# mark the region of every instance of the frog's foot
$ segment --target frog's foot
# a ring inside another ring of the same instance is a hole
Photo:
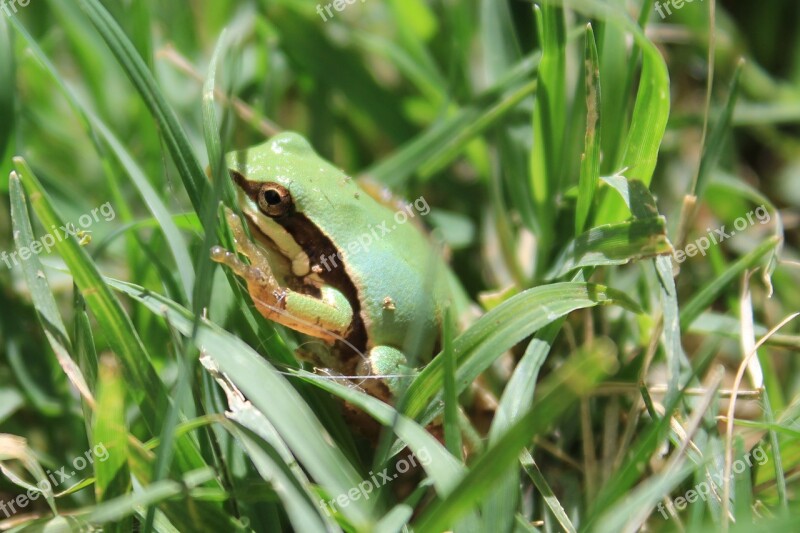
[[[414,371],[407,366],[407,360],[404,354],[398,349],[388,346],[376,346],[370,350],[366,359],[362,360],[357,369],[357,373],[365,378],[361,385],[370,394],[386,401],[402,392],[409,379],[413,377]]]
[[[296,292],[281,286],[274,275],[266,255],[253,243],[248,239],[239,217],[226,208],[226,219],[234,237],[234,243],[237,250],[249,259],[250,265],[245,264],[235,254],[219,246],[214,246],[211,250],[211,257],[213,261],[224,264],[245,281],[249,292],[259,312],[267,318],[295,330],[329,342],[343,339],[352,324],[353,312],[345,296],[334,289],[325,288],[319,297]]]

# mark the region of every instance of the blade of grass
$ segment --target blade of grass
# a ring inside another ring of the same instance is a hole
[[[535,54],[524,59],[501,81],[476,99],[473,103],[462,108],[441,122],[436,124],[401,147],[397,152],[366,170],[364,174],[389,186],[396,187],[406,182],[408,178],[418,172],[422,178],[428,178],[455,157],[469,141],[513,108],[516,104],[535,89],[535,84],[523,82],[538,68],[539,55]]]
[[[578,268],[597,266],[621,265],[659,255],[671,255],[673,251],[672,247],[666,236],[666,220],[661,216],[644,218],[592,228],[567,244],[564,250],[558,257],[545,277],[547,279],[557,279]]]
[[[203,358],[201,362],[225,392],[228,400],[229,412],[225,415],[238,424],[224,424],[225,429],[229,431],[244,448],[262,478],[276,487],[278,496],[285,505],[286,512],[295,528],[300,531],[332,530],[333,526],[332,522],[324,517],[312,503],[315,498],[310,482],[285,443],[267,418],[250,403],[244,399],[242,393],[223,375],[218,372],[213,361],[209,358]]]
[[[40,493],[44,496],[51,511],[54,515],[58,514],[53,492],[53,488],[45,472],[32,449],[28,445],[26,439],[11,434],[0,433],[0,472],[14,484],[31,491]],[[3,461],[18,460],[24,467],[36,480],[36,486],[21,479],[5,466]]]
[[[749,253],[738,260],[712,281],[704,286],[690,301],[683,306],[680,316],[680,323],[681,329],[686,330],[702,312],[716,300],[730,283],[745,271],[754,267],[769,253],[783,241],[779,236],[772,236],[763,242]]]
[[[14,40],[4,15],[0,19],[0,79],[7,81],[0,85],[0,164],[5,168],[5,164],[11,145],[13,134],[15,130],[16,112],[15,108],[16,76]],[[0,180],[0,191],[7,190],[6,175],[1,175]]]
[[[584,58],[585,70],[586,102],[587,113],[584,152],[581,159],[581,170],[579,180],[575,227],[576,236],[580,235],[584,230],[593,202],[595,192],[599,183],[601,134],[600,127],[601,97],[600,74],[598,52],[593,30],[590,23],[586,31],[586,41]]]
[[[723,149],[725,140],[730,133],[733,114],[738,99],[740,78],[744,61],[740,60],[733,75],[728,94],[728,99],[720,115],[709,132],[708,141],[704,148],[697,174],[693,182],[691,194],[702,196],[705,189],[706,182],[717,165]]]
[[[537,73],[538,84],[532,118],[534,141],[530,156],[530,181],[541,233],[537,236],[539,240],[537,248],[537,269],[540,273],[545,266],[544,257],[549,255],[555,233],[554,199],[560,191],[562,164],[567,111],[566,98],[566,28],[563,8],[546,2],[543,6],[534,5],[542,57]]]
[[[525,413],[533,402],[537,376],[550,350],[552,343],[564,323],[564,318],[560,318],[537,333],[528,345],[523,356],[517,364],[504,390],[490,427],[489,436],[490,445],[496,443],[514,422]],[[520,487],[518,470],[515,465],[514,469],[509,469],[500,482],[498,488],[490,493],[488,500],[482,507],[487,523],[497,524],[501,530],[508,530],[512,525],[512,520],[520,499]],[[547,502],[553,501],[546,497]]]
[[[124,496],[131,491],[131,478],[128,463],[128,432],[125,420],[125,384],[116,360],[111,356],[102,358],[99,370],[98,403],[94,418],[93,451],[100,447],[108,452],[103,460],[94,460],[95,484],[95,496],[98,504]],[[132,527],[132,521],[129,517],[103,525],[104,531],[117,532],[128,532]]]
[[[455,354],[453,348],[453,338],[454,332],[451,309],[448,307],[445,312],[443,323],[443,351],[442,356],[445,360],[444,371],[444,416],[443,423],[446,447],[454,457],[460,459],[462,455],[462,442],[458,416],[459,404],[455,381],[456,371]]]
[[[148,68],[126,35],[98,0],[75,0],[86,14],[118,60],[125,73],[134,85],[153,116],[180,175],[190,200],[196,211],[202,212],[203,199],[209,184],[191,148],[191,145],[173,110],[166,102]]]
[[[624,294],[600,285],[581,283],[557,283],[530,289],[513,297],[483,316],[464,333],[455,340],[454,347],[458,363],[457,384],[459,394],[502,353],[530,334],[574,310],[608,304],[616,304],[635,310],[639,307]],[[410,417],[419,419],[424,423],[430,422],[441,409],[440,397],[442,385],[443,359],[436,356],[413,382],[409,388],[402,411]]]
[[[517,463],[521,449],[525,447],[533,437],[548,428],[574,402],[581,396],[587,394],[616,364],[616,360],[602,357],[598,351],[576,358],[572,358],[540,386],[541,396],[503,435],[494,445],[490,446],[482,456],[472,464],[470,470],[454,489],[443,498],[435,502],[416,520],[414,530],[420,532],[436,532],[444,530],[482,498],[487,487],[492,487],[510,465]]]
[[[27,260],[22,261],[22,270],[41,325],[63,371],[84,400],[92,407],[94,400],[93,396],[80,369],[71,358],[72,344],[63,322],[47,278],[43,275],[43,266],[34,252]],[[9,181],[9,193],[11,200],[11,215],[15,243],[19,252],[23,249],[33,251],[37,250],[36,242],[40,251],[42,243],[34,240],[34,236],[26,205],[25,198],[19,179],[13,172]]]
[[[121,360],[131,392],[142,410],[143,422],[156,434],[160,428],[165,406],[170,402],[163,385],[153,367],[148,353],[119,301],[104,282],[94,263],[73,236],[55,242],[55,250],[61,255],[73,276],[75,281],[112,349]],[[56,213],[46,191],[23,159],[15,157],[14,161],[22,183],[28,188],[33,208],[44,227],[57,228],[63,225],[62,218]],[[180,449],[178,453],[181,468],[187,471],[193,466],[205,464],[190,439],[181,439],[178,444]]]
[[[237,337],[204,319],[193,341],[217,366],[273,424],[294,454],[312,476],[331,494],[342,494],[358,484],[360,478],[298,392],[263,358]],[[153,312],[168,319],[171,325],[188,338],[193,333],[194,315],[173,301],[132,284],[108,279],[109,285],[143,304]],[[345,515],[356,527],[362,527],[370,522],[372,502],[358,500],[345,507]]]
[[[135,493],[123,496],[96,506],[90,509],[86,518],[90,522],[97,525],[112,522],[117,522],[133,514],[142,506],[153,505],[181,495],[191,496],[191,490],[207,483],[215,478],[215,474],[212,468],[204,468],[189,472],[179,481],[169,480],[153,483]]]

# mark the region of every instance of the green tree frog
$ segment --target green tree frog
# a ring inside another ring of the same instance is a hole
[[[454,289],[454,278],[426,236],[410,219],[417,214],[409,203],[403,210],[392,209],[390,202],[364,190],[355,181],[316,154],[308,142],[298,134],[289,132],[277,135],[261,145],[226,155],[226,163],[238,197],[238,202],[254,240],[249,239],[238,216],[227,210],[226,216],[237,250],[250,261],[247,265],[233,253],[215,245],[211,252],[213,261],[225,264],[244,280],[257,309],[265,317],[320,341],[298,352],[305,359],[335,375],[349,376],[373,396],[388,400],[414,365],[427,362],[437,352],[444,307]],[[403,353],[412,346],[413,354]]]

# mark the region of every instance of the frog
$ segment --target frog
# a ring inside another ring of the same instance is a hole
[[[328,376],[341,376],[375,397],[391,402],[416,372],[438,352],[444,309],[453,302],[457,286],[442,254],[423,230],[409,219],[421,217],[408,203],[403,210],[382,191],[379,195],[374,187],[362,187],[357,181],[317,154],[309,142],[297,132],[283,132],[256,146],[226,154],[225,161],[242,217],[226,207],[225,217],[232,236],[235,252],[217,245],[211,249],[211,259],[226,266],[244,282],[257,310],[266,318],[310,338],[296,353]]]

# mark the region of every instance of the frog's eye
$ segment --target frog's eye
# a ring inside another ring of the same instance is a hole
[[[270,217],[279,217],[288,213],[293,203],[290,192],[286,188],[279,184],[273,182],[263,183],[258,193],[258,203],[261,210]]]

